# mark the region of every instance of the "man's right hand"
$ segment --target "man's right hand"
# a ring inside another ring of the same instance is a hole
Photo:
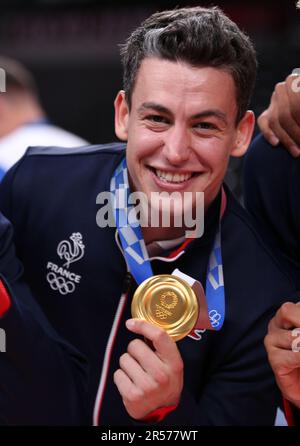
[[[300,157],[300,78],[299,74],[292,74],[287,77],[285,81],[277,84],[272,95],[269,107],[260,115],[257,121],[259,127],[264,136],[271,145],[276,146],[280,142],[285,146],[292,156],[296,157]]]
[[[296,330],[300,325],[300,303],[296,304],[287,302],[283,304],[269,324],[268,333],[265,339],[265,345],[270,363],[275,375],[277,383],[284,397],[300,409],[300,329]]]

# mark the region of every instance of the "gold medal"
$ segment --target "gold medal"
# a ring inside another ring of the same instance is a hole
[[[165,330],[176,341],[180,340],[190,333],[195,325],[198,318],[199,308],[197,298],[191,286],[184,280],[174,275],[156,275],[145,280],[137,289],[134,294],[131,306],[132,317],[142,319],[159,326]]]

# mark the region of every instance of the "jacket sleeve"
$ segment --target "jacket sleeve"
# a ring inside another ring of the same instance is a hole
[[[0,363],[0,425],[70,425],[86,423],[85,402],[85,387],[86,365],[85,359],[70,345],[59,337],[51,326],[33,298],[28,287],[22,280],[22,267],[15,255],[12,239],[13,232],[10,222],[0,214]]]
[[[282,256],[295,266],[300,269],[300,246],[299,242],[300,220],[300,189],[299,185],[300,167],[298,160],[294,159],[283,146],[274,148],[259,134],[254,140],[245,158],[244,169],[244,190],[245,206],[252,216],[257,229],[276,254]]]
[[[0,183],[0,211],[5,217],[9,219],[9,221],[13,221],[12,208],[12,196],[14,185],[14,181],[16,173],[20,165],[22,164],[24,157],[22,157],[16,164],[12,166],[2,179]]]

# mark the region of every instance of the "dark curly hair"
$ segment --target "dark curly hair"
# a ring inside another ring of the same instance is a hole
[[[129,37],[121,47],[121,55],[123,67],[123,86],[129,108],[131,104],[131,98],[139,68],[144,58],[149,57],[157,57],[173,61],[182,61],[196,67],[207,66],[223,69],[231,74],[234,80],[236,88],[236,97],[238,109],[237,122],[243,117],[248,108],[255,83],[257,66],[256,54],[250,39],[217,7],[206,8],[202,7],[191,7],[159,12],[152,15],[141,24]]]

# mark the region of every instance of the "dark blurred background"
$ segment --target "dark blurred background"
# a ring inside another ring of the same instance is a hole
[[[122,85],[118,46],[141,20],[156,11],[176,6],[197,5],[218,5],[251,36],[257,49],[259,62],[259,68],[256,91],[253,100],[252,107],[257,115],[267,106],[275,83],[283,79],[296,67],[300,67],[300,11],[295,8],[296,0],[269,0],[191,1],[136,1],[44,0],[0,0],[0,54],[16,58],[23,62],[35,75],[44,107],[53,122],[83,137],[93,143],[101,143],[115,140],[113,124],[113,99]],[[230,179],[232,186],[236,188],[237,176],[232,175]],[[231,164],[232,172],[240,164]]]

